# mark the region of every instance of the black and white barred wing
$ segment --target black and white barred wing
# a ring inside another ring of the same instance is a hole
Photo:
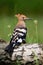
[[[11,40],[10,44],[11,42],[22,43],[23,41],[24,39],[25,41],[27,30],[26,28],[17,28],[15,29],[14,29]]]

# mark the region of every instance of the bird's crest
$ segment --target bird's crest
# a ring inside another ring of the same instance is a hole
[[[25,20],[31,20],[31,18],[28,18],[26,15],[22,14],[18,14],[14,15],[18,18],[18,20],[22,21]]]
[[[28,17],[23,14],[17,14],[15,15],[18,19],[19,20],[24,20],[28,18]]]

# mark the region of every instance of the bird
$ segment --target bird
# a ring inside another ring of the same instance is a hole
[[[15,17],[17,17],[18,21],[15,27],[12,35],[11,38],[9,45],[5,48],[5,51],[10,54],[12,54],[13,50],[17,47],[21,45],[22,43],[26,43],[26,39],[27,29],[25,22],[27,20],[31,20],[31,18],[29,18],[23,14],[16,14]]]

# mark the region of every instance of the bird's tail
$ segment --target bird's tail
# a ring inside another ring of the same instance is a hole
[[[7,52],[10,56],[13,52],[13,50],[15,46],[15,44],[13,48],[13,44],[14,43],[12,43],[10,44],[7,46],[6,45],[5,52]]]

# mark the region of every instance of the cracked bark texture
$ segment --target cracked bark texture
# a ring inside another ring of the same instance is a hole
[[[8,56],[10,55],[8,54],[4,51],[5,47],[10,43],[4,42],[6,41],[2,42],[1,40],[0,45],[0,64],[3,63],[8,64],[6,63],[10,64],[9,63],[13,64],[14,63],[15,65],[15,62],[20,64],[23,65],[35,65],[36,63],[40,65],[43,65],[43,44],[36,44],[38,43],[30,44],[26,44],[28,43],[20,45],[19,47],[13,50],[12,57]]]

